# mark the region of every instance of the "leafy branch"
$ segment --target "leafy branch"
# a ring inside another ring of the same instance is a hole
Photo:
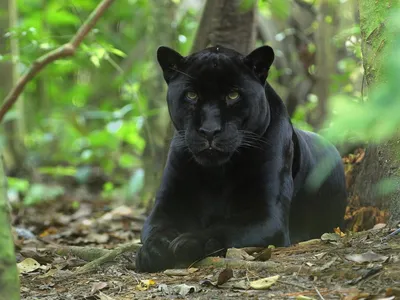
[[[52,62],[62,58],[73,56],[81,43],[94,26],[99,19],[114,1],[115,0],[103,0],[90,15],[74,36],[69,42],[50,52],[40,57],[32,63],[31,67],[28,70],[18,81],[6,97],[0,109],[0,122],[2,121],[5,115],[15,102],[23,91],[28,82],[29,82],[46,66]]]

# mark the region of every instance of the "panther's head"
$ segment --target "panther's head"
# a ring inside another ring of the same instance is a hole
[[[177,136],[182,147],[186,147],[192,154],[197,162],[204,166],[217,166],[226,163],[235,152],[239,152],[241,148],[256,146],[261,136],[266,130],[270,121],[270,112],[264,88],[269,69],[274,59],[274,52],[270,46],[261,46],[245,56],[233,50],[219,46],[211,47],[185,57],[170,48],[162,46],[157,51],[157,59],[163,71],[164,78],[168,85],[167,100],[171,119],[177,131]]]

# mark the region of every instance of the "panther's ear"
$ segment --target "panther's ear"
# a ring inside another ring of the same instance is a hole
[[[164,79],[168,84],[171,78],[176,72],[175,70],[177,70],[180,62],[183,60],[183,56],[174,50],[168,47],[164,46],[160,46],[157,50],[157,59],[159,64],[163,71]]]
[[[269,46],[264,45],[254,50],[249,54],[245,58],[245,62],[254,72],[257,77],[258,77],[262,84],[264,84],[266,79],[268,75],[268,72],[274,60],[274,53],[273,49]]]

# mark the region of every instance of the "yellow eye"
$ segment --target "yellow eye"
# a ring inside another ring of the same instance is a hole
[[[192,101],[196,101],[198,98],[198,97],[197,93],[190,91],[188,92],[186,92],[186,98]]]
[[[238,92],[234,91],[232,92],[231,92],[227,95],[226,99],[229,101],[237,100],[240,96],[240,94]]]

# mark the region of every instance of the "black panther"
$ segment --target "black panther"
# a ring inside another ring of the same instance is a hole
[[[346,204],[346,193],[344,172],[340,156],[335,147],[317,134],[294,128],[283,102],[266,80],[274,57],[274,50],[268,46],[261,46],[245,56],[233,50],[219,46],[210,47],[185,57],[172,49],[162,46],[157,51],[157,59],[168,87],[167,100],[171,120],[176,130],[171,142],[166,165],[153,209],[143,227],[141,238],[143,245],[136,255],[136,268],[138,272],[153,272],[176,267],[183,267],[209,255],[223,255],[228,247],[263,246],[287,246],[305,240],[319,237],[325,232],[332,232],[335,227],[342,226]]]

